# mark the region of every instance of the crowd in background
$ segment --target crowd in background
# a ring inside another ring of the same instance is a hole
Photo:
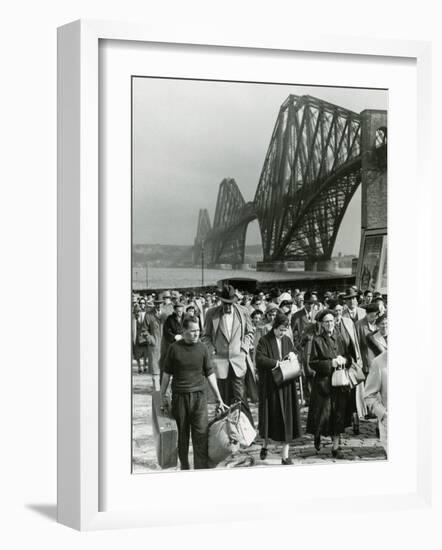
[[[139,373],[150,372],[154,390],[160,390],[166,359],[171,346],[182,339],[190,329],[199,332],[199,339],[208,349],[215,365],[216,377],[223,405],[242,399],[245,412],[250,415],[249,402],[259,403],[259,432],[264,440],[260,456],[266,458],[268,439],[283,442],[282,464],[291,464],[287,445],[300,435],[299,408],[308,406],[307,432],[313,434],[316,450],[321,449],[321,437],[332,437],[332,456],[340,457],[340,435],[350,425],[355,434],[359,434],[359,421],[377,415],[382,426],[386,426],[386,403],[379,407],[380,395],[386,395],[386,388],[380,388],[383,379],[377,364],[384,364],[388,345],[387,307],[385,295],[371,290],[361,290],[354,286],[345,292],[305,290],[275,287],[268,291],[259,290],[253,293],[226,286],[221,291],[200,293],[189,291],[167,290],[160,293],[133,294],[132,313],[133,354]],[[291,353],[295,354],[302,368],[300,380],[285,386],[283,392],[273,384],[268,375],[272,368]],[[331,385],[332,372],[347,368],[356,363],[364,374],[365,382],[354,387],[336,388]],[[234,341],[235,321],[241,330],[236,351]],[[225,328],[225,338],[220,344],[218,327]],[[381,438],[386,444],[386,429]],[[378,356],[382,356],[383,363],[379,363]]]

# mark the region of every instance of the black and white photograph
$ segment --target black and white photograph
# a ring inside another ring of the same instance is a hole
[[[132,274],[131,315],[132,356],[127,358],[132,374],[132,474],[222,468],[313,465],[388,460],[388,361],[387,170],[388,90],[275,83],[223,81],[132,76]]]

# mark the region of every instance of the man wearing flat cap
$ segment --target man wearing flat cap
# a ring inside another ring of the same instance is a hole
[[[209,309],[206,314],[204,334],[202,341],[206,344],[213,359],[218,384],[223,402],[230,404],[241,400],[243,404],[243,409],[253,423],[245,392],[245,378],[248,368],[253,369],[253,365],[249,353],[253,345],[254,328],[247,310],[236,303],[235,289],[230,285],[224,285],[219,295],[221,305]]]

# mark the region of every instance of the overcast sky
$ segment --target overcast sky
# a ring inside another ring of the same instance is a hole
[[[235,179],[246,201],[253,200],[279,108],[289,94],[311,95],[357,112],[367,109],[387,109],[387,91],[374,90],[239,83],[211,82],[148,78],[135,78],[133,84],[133,174],[134,194],[133,217],[133,244],[194,244],[199,208],[208,208],[212,224],[213,220],[219,184],[227,176]],[[358,254],[360,234],[360,189],[349,206],[338,235],[334,252]],[[247,233],[247,244],[259,244],[261,240],[257,222],[252,222]]]

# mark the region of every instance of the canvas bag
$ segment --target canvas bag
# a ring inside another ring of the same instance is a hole
[[[208,451],[209,459],[212,465],[216,465],[224,460],[230,455],[239,450],[239,444],[236,431],[232,429],[232,423],[229,417],[230,409],[227,413],[217,414],[214,419],[209,424]]]
[[[241,446],[248,447],[254,440],[257,434],[246,415],[241,410],[241,403],[234,404],[226,413],[216,416],[214,420],[209,424],[209,441],[208,445],[209,459],[211,463],[216,465],[224,460],[230,455],[238,451]]]
[[[249,447],[252,443],[256,437],[257,433],[253,427],[245,413],[241,411],[240,406],[231,413],[231,433],[235,435],[235,438],[241,446],[245,447]]]

